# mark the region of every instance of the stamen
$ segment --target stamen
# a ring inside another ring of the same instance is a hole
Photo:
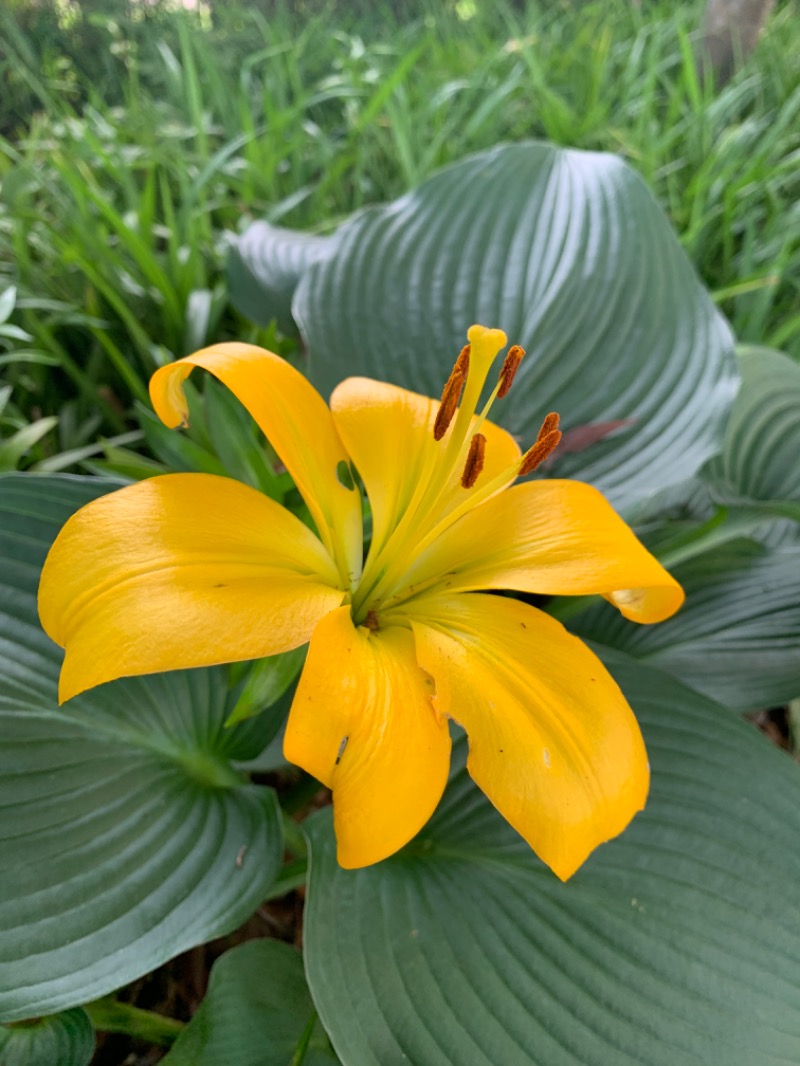
[[[498,354],[509,342],[502,330],[473,325],[467,331],[468,344],[461,351],[446,385],[434,420],[433,437],[444,446],[428,452],[425,468],[399,521],[377,549],[374,540],[353,600],[354,617],[360,617],[369,603],[377,610],[400,581],[410,551],[423,550],[439,532],[441,525],[448,526],[479,500],[487,498],[517,476],[518,461],[501,474],[475,484],[484,467],[485,438],[479,431],[500,386],[499,381],[480,413],[476,414],[487,376]],[[451,490],[465,461],[461,485],[475,490],[462,496],[459,503],[452,497]],[[364,624],[370,629],[378,620],[367,614]]]
[[[552,454],[557,447],[562,437],[562,433],[557,430],[553,430],[538,439],[530,449],[523,455],[519,469],[518,476],[524,476],[534,470]]]
[[[509,350],[506,356],[499,374],[499,387],[497,393],[497,398],[502,398],[508,393],[525,352],[519,345],[514,345]]]
[[[461,479],[461,485],[466,489],[473,487],[484,467],[485,457],[486,437],[480,433],[476,433],[472,438],[469,449],[464,470]]]
[[[470,346],[466,345],[462,349],[457,359],[449,378],[444,387],[440,405],[435,419],[433,435],[436,441],[442,440],[452,421],[462,394],[464,384],[468,373]]]

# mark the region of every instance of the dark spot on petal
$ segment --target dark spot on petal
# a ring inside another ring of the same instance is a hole
[[[335,765],[339,765],[349,739],[349,735],[345,735],[342,740],[340,744],[337,756],[335,760]]]

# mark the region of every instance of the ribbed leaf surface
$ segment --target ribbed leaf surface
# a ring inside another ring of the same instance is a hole
[[[398,201],[357,215],[337,231],[332,249],[302,273],[292,308],[309,348],[312,378],[325,394],[347,375],[361,374],[384,379],[437,396],[473,321],[500,328],[529,351],[511,393],[491,414],[529,443],[545,411],[560,410],[566,429],[611,422],[593,445],[575,455],[563,451],[553,468],[558,475],[581,474],[623,505],[690,476],[717,447],[736,381],[730,331],[703,290],[662,213],[640,178],[616,157],[531,143],[493,149],[447,168]]]
[[[11,476],[0,481],[0,738],[0,1017],[7,1020],[51,1012],[95,998],[149,971],[177,953],[234,928],[256,908],[273,879],[281,862],[282,834],[274,793],[245,784],[230,767],[229,758],[248,759],[258,751],[256,722],[225,731],[224,722],[230,709],[222,670],[196,670],[114,682],[56,708],[56,685],[61,653],[38,627],[35,598],[40,566],[48,546],[65,518],[81,504],[112,486],[94,479]]]
[[[308,980],[322,1019],[345,1066],[497,1066],[789,1066],[800,1060],[800,907],[794,887],[800,874],[800,774],[796,765],[741,721],[661,672],[615,655],[609,663],[642,722],[654,775],[648,807],[619,840],[603,846],[566,885],[544,868],[460,770],[429,826],[403,853],[373,868],[348,873],[337,866],[328,811],[312,826],[313,861],[305,930]]]
[[[22,1027],[7,1027],[0,1025],[0,1063],[4,1066],[88,1066],[94,1053],[95,1039],[91,1022],[86,1012],[80,1009],[72,1009],[61,1014],[43,1018]]]
[[[780,545],[766,549],[736,541],[673,568],[673,574],[685,588],[687,601],[676,616],[656,626],[640,626],[627,621],[612,607],[602,603],[569,622],[569,628],[583,636],[598,640],[676,675],[685,682],[735,711],[766,708],[800,696],[800,546]]]
[[[708,471],[713,485],[725,499],[753,501],[780,501],[794,503],[794,517],[800,522],[800,366],[780,352],[756,348],[744,350],[739,361],[742,378],[742,388],[733,406],[721,454],[710,462]]]
[[[314,260],[328,253],[333,243],[331,238],[290,230],[259,221],[252,224],[239,239],[229,255],[227,270],[229,287],[236,307],[244,314],[259,324],[266,325],[274,318],[286,333],[297,330],[291,312],[292,297],[301,274]]]

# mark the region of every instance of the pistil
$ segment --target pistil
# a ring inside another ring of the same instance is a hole
[[[402,588],[403,573],[412,558],[417,558],[449,527],[466,513],[509,485],[518,477],[530,473],[550,456],[561,439],[556,413],[546,415],[534,444],[523,456],[490,480],[476,485],[485,467],[487,439],[481,430],[495,400],[507,395],[525,353],[518,345],[512,346],[505,357],[497,382],[476,418],[476,411],[491,366],[508,339],[502,331],[473,325],[468,332],[469,344],[462,349],[445,386],[433,426],[433,438],[441,450],[429,468],[428,478],[418,485],[405,513],[376,556],[369,560],[353,601],[353,616],[371,629],[377,621],[377,610],[384,605],[397,604],[411,595],[411,589]],[[465,493],[459,503],[455,497],[443,500],[458,478]]]

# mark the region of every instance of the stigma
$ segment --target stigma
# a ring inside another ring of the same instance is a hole
[[[507,336],[502,330],[473,325],[467,332],[468,344],[462,348],[445,385],[433,425],[433,437],[436,442],[443,442],[442,467],[445,472],[457,464],[461,465],[460,485],[465,489],[473,489],[485,466],[486,437],[480,430],[495,400],[502,400],[510,391],[526,351],[518,345],[512,345],[505,356],[495,385],[482,408],[478,407],[491,367],[501,350],[507,343]],[[502,475],[507,481],[531,473],[552,456],[562,438],[558,413],[550,412],[545,417],[533,444],[516,464]]]

